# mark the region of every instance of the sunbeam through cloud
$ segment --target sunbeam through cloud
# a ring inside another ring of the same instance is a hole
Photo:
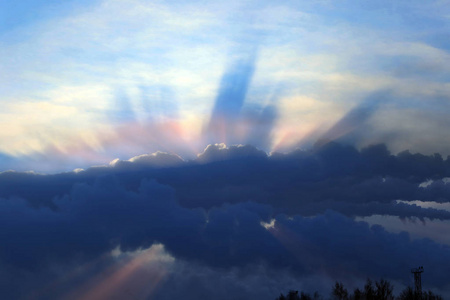
[[[423,299],[450,299],[450,285],[445,275],[450,271],[450,138],[450,47],[449,40],[450,4],[447,0],[413,1],[214,1],[83,0],[55,1],[22,0],[0,2],[0,299],[75,299],[187,299],[282,299],[286,293],[297,299],[328,299],[340,294],[341,299],[369,298],[369,292],[390,294],[382,299],[405,299],[423,289]],[[421,286],[413,285],[411,269],[421,268]]]

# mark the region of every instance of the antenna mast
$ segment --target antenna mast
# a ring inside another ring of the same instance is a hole
[[[413,268],[410,272],[414,274],[415,292],[417,296],[418,294],[418,299],[420,299],[422,298],[422,294],[421,277],[421,273],[424,272],[423,267],[424,266],[421,266],[417,268]]]

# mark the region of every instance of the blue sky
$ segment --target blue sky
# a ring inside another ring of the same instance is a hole
[[[449,58],[448,43],[449,8],[447,1],[365,1],[267,2],[255,1],[197,2],[99,1],[93,2],[75,1],[63,2],[22,1],[16,4],[4,1],[1,10],[5,16],[0,26],[2,127],[0,152],[6,157],[3,169],[50,171],[60,171],[161,150],[192,158],[211,142],[251,144],[254,131],[266,135],[267,142],[258,146],[267,151],[288,151],[298,147],[306,148],[350,111],[381,91],[385,92],[385,100],[347,141],[359,147],[384,141],[394,153],[407,149],[414,152],[450,154],[450,147],[444,136],[447,127]],[[247,81],[235,122],[236,128],[225,137],[207,133],[211,118],[221,113],[217,104],[223,79]],[[240,77],[239,68],[251,62],[253,71],[245,78]],[[260,114],[264,109],[274,111],[268,121]]]

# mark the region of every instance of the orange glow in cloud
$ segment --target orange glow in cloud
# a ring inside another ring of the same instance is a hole
[[[104,271],[93,279],[79,287],[64,297],[65,300],[74,300],[78,299],[89,300],[132,299],[147,299],[158,287],[168,273],[166,267],[167,262],[172,262],[173,258],[169,258],[167,254],[164,254],[162,245],[156,245],[146,250],[140,251],[131,255],[131,258],[126,258]]]
[[[230,135],[234,128],[235,124],[229,124],[229,123],[226,117],[222,115],[218,116],[216,116],[204,130],[204,134],[208,137],[211,142],[216,143],[228,143],[228,135]]]
[[[95,140],[96,147],[91,146],[93,142],[86,141],[78,135],[74,136],[63,144],[57,141],[46,147],[43,153],[51,156],[53,160],[61,160],[62,165],[68,156],[75,160],[91,164],[106,163],[120,156],[124,159],[138,155],[160,151],[177,154],[185,155],[193,157],[202,150],[204,146],[199,133],[195,133],[196,128],[201,126],[190,121],[182,120],[166,120],[158,123],[149,123],[130,122],[122,124],[110,129],[101,129],[84,135],[90,137]]]
[[[306,124],[304,127],[295,129],[293,128],[286,128],[278,131],[275,136],[272,140],[273,144],[272,145],[271,152],[284,151],[288,150],[292,150],[299,147],[303,142],[307,142],[310,139],[314,140],[314,136],[319,132],[318,127],[317,127],[309,123],[307,127]]]
[[[262,126],[253,120],[251,120],[243,118],[244,119],[239,120],[235,125],[233,134],[242,144],[246,144],[246,141],[250,140],[252,138],[251,136],[252,130],[260,131],[264,132],[265,135],[270,135],[270,130],[269,132],[265,132],[265,128],[260,128],[264,126]]]
[[[272,147],[271,152],[276,152],[285,147],[288,147],[292,142],[294,136],[295,136],[294,132],[290,131],[286,131],[276,140],[275,141],[273,146]]]
[[[187,151],[193,155],[198,151],[197,146],[199,138],[198,134],[192,133],[197,125],[186,122],[175,120],[165,120],[167,121],[156,123],[145,123],[143,124],[135,122],[126,123],[116,127],[113,133],[100,137],[102,145],[107,149],[123,149],[129,153],[137,152],[132,155],[146,153],[159,150],[172,153],[182,150],[183,152]]]

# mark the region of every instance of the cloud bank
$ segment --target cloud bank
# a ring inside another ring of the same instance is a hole
[[[210,145],[194,161],[185,161],[174,155],[159,153],[135,157],[127,161],[116,160],[109,165],[51,175],[41,175],[33,173],[5,172],[0,174],[0,229],[0,235],[3,245],[0,249],[1,279],[7,285],[0,287],[2,294],[12,298],[35,296],[39,299],[71,298],[75,295],[106,295],[98,289],[110,281],[120,281],[124,294],[127,289],[141,299],[157,295],[157,300],[175,294],[169,286],[176,284],[191,291],[192,300],[202,293],[215,293],[206,287],[208,280],[201,274],[210,274],[219,286],[230,280],[237,300],[244,295],[261,295],[259,289],[261,282],[272,282],[267,291],[283,290],[292,283],[291,279],[299,280],[302,289],[327,290],[331,281],[340,280],[356,284],[368,277],[390,279],[402,286],[410,283],[409,268],[422,264],[429,270],[423,280],[425,286],[444,292],[449,288],[441,275],[449,271],[449,266],[440,262],[450,259],[450,247],[435,240],[411,238],[407,232],[393,233],[378,225],[371,225],[354,219],[374,215],[387,215],[408,218],[450,220],[449,211],[407,203],[413,200],[449,202],[448,180],[444,179],[450,170],[448,162],[437,155],[429,156],[406,153],[392,156],[382,144],[358,151],[351,147],[329,142],[313,150],[269,155],[251,146]],[[142,273],[155,287],[130,283]],[[200,272],[196,275],[186,270],[187,266]],[[227,280],[219,280],[218,274],[227,274]],[[277,274],[284,280],[272,280],[273,274]],[[98,283],[95,287],[88,284],[91,279]],[[279,292],[264,298],[271,299]]]

